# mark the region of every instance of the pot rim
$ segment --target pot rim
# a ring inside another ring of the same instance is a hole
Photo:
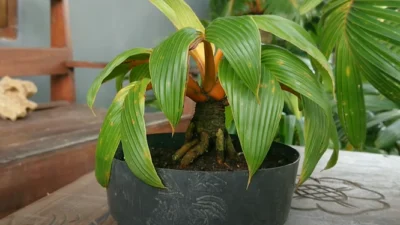
[[[268,168],[259,168],[256,173],[260,171],[272,171],[285,168],[287,167],[291,167],[299,163],[300,159],[300,153],[294,148],[288,145],[281,143],[273,141],[272,146],[273,144],[278,145],[284,146],[284,147],[289,150],[294,152],[297,158],[292,162],[281,166],[280,166]],[[245,170],[221,171],[205,170],[186,170],[165,168],[155,167],[157,171],[163,171],[170,172],[179,171],[187,173],[210,173],[214,174],[223,173],[246,173],[250,172],[247,169]],[[158,133],[156,134],[149,134],[145,136],[148,136],[159,135],[172,134],[170,133]],[[126,163],[124,160],[121,160],[114,157],[113,161],[114,160],[117,160]],[[177,132],[179,133],[175,133],[175,135],[180,133],[182,132]],[[268,152],[267,155],[268,157]]]

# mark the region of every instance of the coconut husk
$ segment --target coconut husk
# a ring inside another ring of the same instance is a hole
[[[28,98],[37,93],[37,88],[35,84],[31,82],[18,79],[13,79],[7,76],[0,80],[0,118],[7,119],[14,121],[20,118],[27,116],[30,111],[36,109],[37,105],[35,102],[29,100]]]

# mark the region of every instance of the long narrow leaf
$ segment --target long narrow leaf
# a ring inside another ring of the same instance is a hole
[[[326,111],[326,114],[330,113],[330,108],[327,100],[324,95],[322,85],[318,81],[316,77],[309,68],[306,64],[297,57],[288,51],[282,48],[275,46],[267,45],[263,46],[262,53],[262,64],[265,65],[278,80],[280,83],[284,84],[299,93],[306,97],[315,102],[322,108]]]
[[[361,149],[366,137],[366,121],[365,106],[361,79],[355,58],[350,47],[344,38],[338,43],[337,52],[336,68],[337,102],[339,115],[342,125],[351,144],[357,149]]]
[[[232,111],[240,142],[248,165],[249,173],[249,184],[252,177],[263,162],[278,129],[284,101],[282,92],[278,82],[265,67],[262,69],[262,73],[259,94],[260,103],[250,90],[241,81],[228,61],[225,58],[221,63],[219,68],[220,74],[219,74],[221,83],[227,94]]]
[[[330,118],[329,116],[330,127],[329,125],[330,138],[333,144],[333,152],[327,164],[324,169],[325,170],[327,170],[333,168],[337,163],[339,157],[340,143],[337,130],[336,127],[336,125],[334,121],[332,115]]]
[[[150,2],[156,6],[174,25],[178,29],[182,29],[187,27],[191,27],[196,29],[204,33],[205,29],[198,17],[196,15],[187,3],[183,0],[150,0]]]
[[[156,6],[172,23],[178,30],[189,27],[193,28],[203,33],[205,32],[205,29],[199,18],[198,18],[194,12],[187,3],[183,0],[150,0],[150,2]],[[203,63],[205,58],[204,53],[204,46],[201,42],[197,47],[197,48],[192,51],[192,56],[196,57],[200,61]]]
[[[147,85],[150,81],[150,80],[146,78],[142,80],[132,83],[134,86],[129,92],[124,102],[124,107],[122,111],[121,121],[122,143],[125,161],[133,174],[147,184],[152,186],[162,188],[164,187],[154,167],[147,141],[146,134],[146,129],[144,117],[145,92]]]
[[[96,149],[95,174],[97,180],[102,187],[107,187],[109,181],[112,162],[116,151],[119,144],[121,140],[121,131],[120,127],[121,121],[121,111],[123,106],[124,100],[126,96],[130,90],[135,84],[131,84],[126,87],[122,89],[118,92],[109,108],[106,116],[102,125],[101,129],[97,143]]]
[[[124,52],[120,54],[111,61],[107,65],[102,71],[96,78],[89,89],[87,95],[87,103],[91,109],[92,108],[98,91],[102,83],[113,78],[117,76],[125,75],[129,71],[129,67],[126,65],[121,65],[124,61],[129,60],[141,59],[148,58],[151,53],[152,49],[138,48],[134,48],[136,49],[131,49]]]
[[[313,102],[306,98],[302,98],[303,103],[304,107],[305,125],[305,138],[306,142],[305,153],[302,169],[298,185],[301,185],[304,181],[308,179],[314,170],[318,162],[328,147],[330,135],[331,133],[329,128],[330,126],[329,120],[326,114],[323,109]]]
[[[216,47],[220,48],[236,73],[248,88],[255,94],[257,93],[260,80],[261,65],[260,61],[261,53],[261,40],[258,28],[252,18],[248,16],[242,16],[240,17],[235,17],[219,18],[213,21],[206,29],[206,39],[215,44]]]
[[[330,84],[326,84],[332,86],[331,89],[334,90],[334,76],[329,64],[324,56],[317,47],[310,35],[299,25],[291,21],[278,16],[270,15],[264,15],[262,16],[253,16],[253,18],[259,28],[260,29],[271,33],[282,39],[286,40],[298,48],[308,53],[320,66],[322,70],[321,72],[323,76],[329,76],[324,80],[330,80]]]
[[[138,66],[132,69],[129,76],[129,81],[132,82],[142,80],[144,78],[150,78],[149,64],[147,63]]]
[[[200,37],[201,33],[192,28],[185,28],[178,31],[168,38],[158,46],[154,50],[150,58],[149,66],[152,85],[156,97],[159,101],[162,111],[170,122],[173,128],[179,123],[182,114],[185,94],[185,90],[188,74],[188,52],[190,44]]]

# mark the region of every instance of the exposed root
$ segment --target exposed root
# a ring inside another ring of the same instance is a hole
[[[208,133],[204,132],[201,132],[200,137],[200,143],[199,143],[193,148],[187,152],[181,161],[181,168],[184,168],[194,161],[196,158],[203,154],[208,150],[209,142],[209,137]]]
[[[235,149],[231,138],[230,135],[227,135],[225,143],[226,151],[228,155],[229,159],[236,160],[238,156],[238,155]]]
[[[195,139],[186,143],[179,149],[178,149],[172,157],[173,160],[175,161],[180,159],[194,146],[199,142],[198,139]]]
[[[192,140],[193,138],[195,127],[194,123],[191,122],[189,125],[189,126],[186,131],[185,136],[185,141],[186,143]]]
[[[175,161],[180,160],[180,164],[181,168],[185,168],[200,156],[209,150],[216,151],[216,157],[217,161],[220,165],[225,166],[230,170],[233,169],[226,163],[228,160],[236,160],[238,156],[233,145],[232,140],[225,128],[225,108],[226,104],[225,100],[218,101],[212,100],[205,102],[198,102],[196,105],[196,110],[191,122],[185,134],[185,144],[179,149],[175,153],[171,158]]]
[[[225,160],[224,155],[224,148],[225,150],[224,143],[225,139],[224,136],[224,132],[220,129],[219,128],[216,134],[216,142],[215,140],[217,155],[217,161],[219,164],[223,164]]]

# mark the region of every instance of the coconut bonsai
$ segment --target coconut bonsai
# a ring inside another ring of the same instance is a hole
[[[322,53],[315,42],[303,28],[292,21],[273,15],[252,15],[217,18],[205,28],[184,0],[151,0],[170,20],[178,30],[153,49],[136,48],[125,51],[110,62],[92,84],[87,96],[88,106],[93,107],[96,94],[102,83],[115,79],[119,90],[108,111],[99,135],[96,156],[96,178],[102,186],[107,187],[111,211],[121,224],[156,224],[160,223],[189,224],[225,224],[237,220],[241,224],[251,218],[258,223],[283,224],[287,216],[298,160],[296,153],[286,149],[281,151],[297,157],[288,157],[287,165],[275,167],[271,170],[263,170],[265,158],[276,149],[287,148],[273,143],[282,112],[285,92],[295,96],[299,99],[299,106],[305,117],[305,136],[306,148],[298,186],[310,176],[331,140],[335,148],[326,168],[334,166],[338,158],[338,138],[326,89],[336,91],[344,127],[349,134],[349,140],[356,145],[365,137],[363,126],[365,115],[363,104],[360,71],[389,98],[398,102],[399,84],[398,73],[389,75],[388,71],[399,72],[398,57],[390,52],[390,47],[400,42],[398,34],[388,30],[378,34],[359,21],[360,17],[375,26],[390,27],[400,18],[393,10],[382,6],[398,6],[395,2],[375,1],[369,4],[361,0],[334,0],[327,4],[321,24],[322,36],[318,43]],[[197,102],[193,118],[185,134],[168,134],[175,137],[167,140],[165,136],[146,136],[144,116],[145,93],[152,88],[162,110],[174,130],[182,115],[185,96]],[[261,42],[260,30],[270,33],[290,43],[309,55],[313,67],[313,71],[295,55],[281,47]],[[170,157],[177,166],[172,170],[164,170],[153,165],[151,146],[171,148],[177,141],[180,145]],[[215,155],[214,160],[226,171],[197,173],[186,169],[211,152]],[[225,128],[225,111],[228,107],[232,114],[240,144],[236,144]],[[326,59],[336,45],[336,79],[338,86],[334,85],[335,77]],[[195,61],[200,72],[200,79],[195,79],[188,72],[191,59]],[[239,152],[243,152],[247,167],[246,171],[235,172],[233,165],[243,157]],[[123,157],[116,161],[115,154],[121,141]],[[129,84],[123,87],[122,83],[128,73]],[[387,42],[371,41],[385,38]],[[126,170],[130,170],[133,174],[122,174]],[[270,201],[276,205],[263,206]],[[283,209],[279,202],[285,202]],[[246,220],[237,219],[242,215]],[[366,48],[366,43],[373,47]],[[246,207],[253,211],[245,211]]]

